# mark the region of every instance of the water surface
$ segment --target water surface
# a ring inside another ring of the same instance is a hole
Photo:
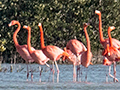
[[[71,65],[59,65],[60,73],[60,79],[59,83],[56,83],[56,75],[57,73],[55,71],[55,81],[53,84],[52,79],[52,73],[49,68],[45,66],[41,66],[37,64],[32,64],[28,66],[30,67],[31,65],[31,69],[35,72],[33,72],[33,80],[32,82],[30,77],[31,73],[30,72],[28,81],[26,81],[26,64],[12,64],[13,68],[13,70],[11,73],[10,68],[11,64],[2,64],[2,72],[0,72],[0,89],[3,90],[38,90],[36,89],[43,90],[70,90],[68,89],[74,90],[78,89],[85,90],[120,90],[120,82],[114,83],[112,78],[110,77],[108,77],[108,82],[106,82],[106,75],[108,71],[108,67],[107,66],[99,65],[92,65],[87,68],[81,67],[81,73],[82,71],[80,78],[81,76],[81,82],[77,81],[78,82],[73,82],[73,66]],[[117,65],[117,77],[119,81],[120,79],[120,65]],[[41,82],[39,82],[40,76],[39,66],[41,67],[43,71],[42,70],[41,78]],[[85,82],[85,77],[87,73],[87,82]],[[113,74],[113,69],[112,67],[111,74]]]

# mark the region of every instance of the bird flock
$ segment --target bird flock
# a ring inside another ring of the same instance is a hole
[[[53,83],[54,81],[54,77],[55,71],[54,64],[55,64],[57,71],[57,82],[59,82],[59,68],[57,62],[61,57],[63,61],[66,60],[67,60],[73,64],[73,81],[76,82],[78,78],[78,76],[80,72],[80,65],[84,66],[84,67],[88,68],[89,65],[92,64],[91,61],[93,55],[92,54],[91,49],[89,36],[87,32],[87,27],[91,24],[87,23],[84,23],[83,27],[84,29],[84,34],[85,32],[87,46],[85,48],[85,45],[83,43],[76,39],[72,39],[67,42],[66,47],[63,48],[65,49],[61,49],[60,47],[52,45],[49,45],[45,46],[44,41],[44,37],[42,25],[40,22],[38,25],[40,32],[40,41],[41,49],[37,50],[33,47],[31,45],[31,29],[29,26],[25,25],[24,24],[23,28],[28,31],[27,41],[27,45],[19,45],[18,40],[17,42],[17,37],[16,37],[18,32],[20,31],[21,27],[20,23],[18,21],[14,20],[13,20],[9,23],[9,27],[14,25],[18,25],[18,26],[13,35],[13,38],[15,46],[17,51],[24,60],[26,61],[27,65],[27,81],[28,79],[29,73],[28,68],[28,64],[34,62],[41,65],[45,65],[50,68],[50,69],[53,74]],[[113,26],[109,26],[108,29],[108,38],[104,39],[102,29],[101,11],[95,10],[95,14],[97,14],[99,19],[99,32],[100,42],[104,48],[103,53],[102,51],[103,59],[103,65],[109,66],[109,76],[113,78],[114,82],[118,82],[118,80],[116,77],[116,62],[120,60],[120,41],[119,41],[116,39],[112,38],[110,32],[116,28]],[[114,75],[113,75],[110,73],[111,65],[113,62],[114,71]],[[50,59],[52,62],[52,69],[47,63]],[[31,74],[31,80],[33,80],[33,74]],[[77,65],[77,70],[76,68]],[[86,78],[87,80],[87,75]]]

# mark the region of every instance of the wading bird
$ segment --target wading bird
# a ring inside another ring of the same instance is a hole
[[[27,40],[28,50],[30,54],[30,55],[35,61],[37,63],[41,65],[42,65],[46,64],[49,68],[49,66],[46,62],[50,59],[46,57],[42,51],[43,50],[32,50],[31,47],[30,39],[31,37],[31,28],[28,26],[24,25],[23,28],[28,30],[28,36]]]
[[[119,61],[120,59],[120,52],[117,48],[113,47],[112,37],[111,36],[110,32],[116,28],[113,26],[112,26],[108,28],[108,34],[110,45],[108,43],[106,48],[103,52],[103,55],[108,58],[106,59],[110,59],[108,60],[114,63],[114,83],[116,80],[116,61]],[[118,81],[118,80],[117,79],[117,81]]]
[[[60,59],[60,57],[65,55],[66,56],[69,58],[69,57],[68,53],[65,52],[60,48],[56,46],[50,45],[45,46],[44,43],[43,29],[41,23],[38,24],[38,25],[40,29],[40,34],[41,34],[40,38],[41,42],[41,48],[44,54],[49,58],[51,58],[49,59],[53,61],[52,65],[53,63],[53,83],[54,81],[54,72],[55,74],[54,67],[54,61],[57,69],[57,82],[59,82],[59,69],[56,61]]]
[[[14,33],[13,36],[13,40],[15,44],[15,46],[17,50],[17,51],[24,60],[26,61],[27,65],[27,81],[29,76],[28,63],[34,62],[34,60],[30,55],[27,48],[27,45],[19,45],[19,44],[16,37],[17,37],[17,34],[20,30],[21,26],[19,22],[15,20],[13,20],[9,23],[9,27],[14,25],[18,25],[18,27]],[[31,81],[33,76],[31,72]],[[32,47],[31,48],[32,50],[36,50]]]
[[[78,71],[79,69],[80,71],[80,66],[79,65],[81,64],[80,55],[81,53],[87,50],[85,46],[82,44],[84,43],[82,43],[76,39],[71,39],[73,40],[69,40],[66,46],[66,50],[70,50],[73,54],[75,54],[77,58],[76,57],[77,66],[77,79],[78,77],[78,73],[81,73],[79,72]],[[76,79],[76,73],[75,69],[76,71],[76,66],[74,66],[74,70],[73,75],[74,73],[73,77],[74,75],[73,79],[74,78],[73,80],[75,83]]]
[[[84,30],[86,38],[87,44],[87,50],[85,47],[81,42],[79,43],[76,39],[72,40],[69,41],[67,45],[67,50],[65,47],[65,51],[67,51],[67,52],[71,58],[70,59],[66,58],[67,59],[71,62],[73,63],[73,81],[77,80],[76,79],[76,71],[75,66],[80,65],[80,64],[84,66],[84,67],[88,67],[88,66],[93,63],[91,63],[92,55],[90,46],[90,42],[88,34],[86,29],[89,24],[87,23],[85,23],[84,26]],[[76,55],[77,53],[79,57],[76,57]],[[77,47],[80,47],[80,45],[83,47],[79,48]],[[73,50],[74,53],[72,53]],[[87,76],[86,79],[87,81]],[[76,59],[77,58],[79,59]]]
[[[104,39],[103,37],[102,26],[101,13],[100,11],[96,10],[95,12],[99,17],[99,30],[100,42],[104,48],[105,50],[107,48],[107,44],[110,44],[109,39],[109,38]],[[120,50],[120,41],[116,39],[112,38],[111,41],[112,41],[113,47],[118,48],[116,49]],[[115,80],[115,79],[114,78],[114,80]]]
[[[109,42],[109,38],[104,39],[103,37],[102,26],[101,13],[100,11],[96,10],[95,12],[99,17],[99,30],[100,42],[104,48],[105,49],[107,45],[107,44],[111,44]],[[120,41],[116,39],[112,38],[113,47],[118,48],[119,50],[120,46]]]

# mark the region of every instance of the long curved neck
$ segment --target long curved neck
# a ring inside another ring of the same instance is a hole
[[[21,26],[19,22],[17,22],[15,23],[19,26],[18,27],[14,33],[13,36],[13,40],[15,44],[15,46],[19,46],[19,44],[17,40],[17,34],[20,30]]]
[[[88,27],[86,26],[85,25],[84,30],[85,34],[87,43],[87,52],[91,52],[90,43],[89,37],[86,29]]]
[[[101,43],[105,41],[103,37],[102,26],[101,14],[99,14],[99,29],[100,41]]]
[[[30,40],[31,38],[31,31],[32,30],[28,29],[28,36],[27,40],[28,50],[30,54],[32,53]]]
[[[112,38],[110,33],[111,31],[110,27],[108,30],[108,33],[109,41],[111,48],[113,46],[112,42]]]
[[[44,49],[45,47],[44,42],[44,38],[42,24],[40,27],[39,25],[40,30],[40,34],[41,34],[40,38],[41,42],[41,49]]]

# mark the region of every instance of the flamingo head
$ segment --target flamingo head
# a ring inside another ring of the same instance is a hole
[[[95,9],[95,14],[100,15],[102,13],[100,11],[96,10]]]
[[[115,29],[115,27],[114,26],[110,26],[109,29],[111,31]]]
[[[24,24],[23,28],[29,30],[31,29],[29,26],[25,25]]]
[[[105,56],[103,60],[103,65],[107,65],[108,66],[112,64],[111,60],[110,62]]]
[[[38,26],[42,26],[41,22],[40,24],[39,22]]]
[[[13,20],[7,25],[10,27],[13,25],[17,24],[18,21],[14,20]]]
[[[84,25],[82,26],[86,27],[90,25],[89,23],[84,23]]]

